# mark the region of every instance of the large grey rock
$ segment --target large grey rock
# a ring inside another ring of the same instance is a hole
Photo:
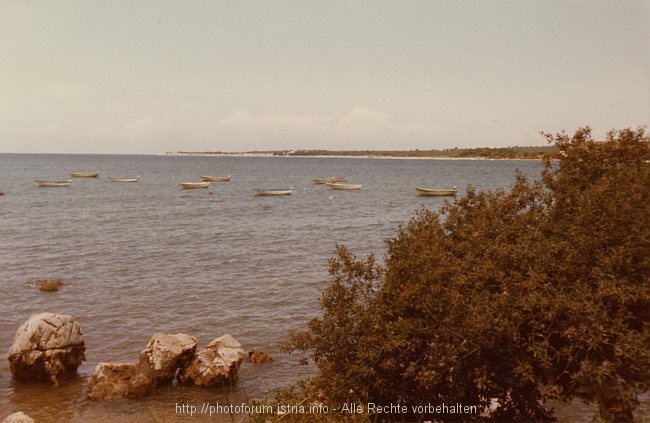
[[[67,315],[51,313],[42,313],[29,318],[16,332],[9,354],[10,369],[15,379],[24,381],[41,380],[48,380],[57,387],[62,380],[75,374],[79,366],[85,359],[85,343],[80,327],[71,316]]]
[[[35,423],[35,421],[30,417],[22,412],[16,412],[6,417],[2,422],[3,423]]]
[[[97,365],[91,377],[88,382],[88,398],[95,400],[108,400],[124,398],[128,398],[135,399],[140,398],[150,393],[154,387],[154,382],[150,373],[146,371],[142,371],[137,363],[114,363],[100,362]]]
[[[173,335],[158,333],[153,335],[148,345],[140,354],[140,359],[139,363],[142,368],[147,367],[150,369],[155,384],[169,383],[174,380],[178,369],[186,367],[191,361],[197,347],[197,339],[187,334],[180,333]]]
[[[208,347],[196,353],[191,363],[185,368],[180,370],[178,374],[178,382],[185,384],[192,384],[209,387],[214,386],[223,386],[232,384],[236,380],[238,371],[244,357],[244,351],[240,343],[230,335],[227,334],[209,343]]]

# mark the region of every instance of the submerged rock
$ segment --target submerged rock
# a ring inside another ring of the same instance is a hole
[[[63,286],[63,280],[59,279],[39,279],[34,282],[34,285],[42,291],[47,292],[53,292],[58,291],[61,286]]]
[[[30,417],[24,413],[22,412],[16,412],[6,417],[2,422],[3,423],[35,423],[35,421]]]
[[[248,352],[248,356],[246,360],[249,363],[253,363],[255,364],[272,362],[273,358],[267,353],[263,351],[258,348],[254,348]]]
[[[172,335],[158,333],[153,335],[148,345],[140,354],[140,358],[139,363],[141,368],[148,367],[151,371],[152,376],[155,384],[169,383],[173,381],[178,370],[187,366],[191,361],[197,347],[197,339],[191,336],[183,333]]]
[[[51,313],[42,313],[29,318],[16,332],[9,354],[10,369],[15,379],[24,381],[47,380],[56,386],[64,379],[73,376],[81,363],[85,360],[85,343],[80,327],[71,316],[67,315]]]
[[[209,387],[230,385],[236,380],[238,371],[244,356],[244,351],[240,343],[230,335],[228,334],[214,340],[204,349],[195,354],[190,364],[185,368],[180,370],[177,377],[179,382],[185,384],[192,384]]]
[[[136,363],[114,363],[100,362],[97,365],[91,377],[88,382],[88,398],[95,400],[108,400],[124,398],[128,398],[135,399],[140,398],[150,393],[155,385],[151,374],[146,371],[141,371],[140,366]]]

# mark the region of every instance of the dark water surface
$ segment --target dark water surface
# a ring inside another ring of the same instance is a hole
[[[309,374],[310,369],[297,366],[297,357],[281,355],[277,346],[290,329],[298,329],[319,312],[317,301],[328,281],[327,262],[337,243],[345,244],[360,257],[374,251],[381,259],[384,251],[383,240],[392,236],[422,205],[437,210],[445,200],[415,196],[415,186],[458,186],[463,194],[468,183],[484,190],[511,186],[516,167],[532,177],[538,176],[541,164],[531,161],[350,159],[340,158],[119,156],[105,155],[4,155],[0,156],[0,234],[0,353],[0,405],[0,419],[18,409],[43,422],[232,421],[231,416],[182,415],[175,406],[246,402],[261,397],[271,388],[288,385]],[[262,365],[242,364],[238,386],[229,391],[172,386],[139,401],[93,402],[86,399],[85,381],[99,361],[132,362],[155,332],[173,333],[184,332],[199,338],[199,349],[221,334],[230,333],[247,349],[258,346],[274,356],[274,363]],[[76,315],[85,335],[87,360],[79,369],[80,379],[56,390],[46,385],[23,385],[12,381],[6,356],[16,329],[31,315],[46,311]],[[67,179],[67,172],[101,170],[100,179],[75,179],[69,188],[37,188],[32,179]],[[361,191],[334,191],[310,183],[311,177],[345,176],[351,182],[364,184]],[[209,189],[181,190],[180,181],[198,181],[201,174],[232,175],[231,182],[213,182]],[[594,409],[578,405],[560,408],[561,421],[591,421]],[[66,284],[56,293],[44,293],[29,285],[38,278],[62,278]],[[296,190],[292,196],[254,197],[255,188],[282,188],[290,186]],[[141,176],[140,183],[110,183],[106,176],[122,177]]]

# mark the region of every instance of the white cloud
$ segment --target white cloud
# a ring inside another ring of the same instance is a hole
[[[131,150],[154,151],[195,150],[200,149],[196,137],[174,122],[162,119],[155,119],[151,117],[144,117],[131,120],[123,124],[122,130],[112,138],[120,140],[119,142],[130,146]]]
[[[220,137],[243,142],[238,147],[243,149],[304,148],[347,149],[388,149],[411,148],[431,148],[439,140],[452,138],[453,131],[440,126],[426,125],[409,122],[397,122],[387,113],[364,107],[356,107],[348,113],[339,117],[323,115],[295,114],[275,114],[257,115],[243,111],[237,111],[228,117],[219,121],[215,129]],[[276,146],[270,148],[271,143]],[[262,139],[259,134],[265,135]]]
[[[374,134],[383,135],[393,135],[401,137],[416,138],[428,137],[437,138],[443,136],[449,136],[456,132],[458,132],[440,125],[427,125],[408,122],[398,122],[391,118],[389,114],[366,108],[358,107],[337,121],[335,127],[336,131],[343,135],[347,134],[354,135],[370,135]]]
[[[323,128],[331,119],[331,117],[320,115],[282,114],[256,116],[250,113],[242,111],[237,111],[227,118],[218,122],[219,127],[248,130],[257,132],[262,131],[283,131],[287,130],[296,131],[312,130],[316,128]]]
[[[155,120],[150,117],[145,118],[139,118],[125,123],[124,126],[125,129],[133,133],[152,133],[157,134],[163,132],[167,132],[176,129],[176,125],[166,121],[159,120]]]
[[[43,126],[43,131],[46,132],[57,132],[61,131],[65,129],[65,126],[58,122],[54,122],[54,123],[47,124]]]
[[[222,129],[239,130],[249,132],[278,131],[315,132],[330,136],[339,136],[393,132],[413,134],[439,133],[443,127],[393,122],[389,114],[362,107],[357,107],[342,117],[321,115],[293,114],[269,114],[257,116],[248,112],[240,111],[235,112],[229,117],[218,122],[218,128]]]
[[[51,84],[48,88],[49,93],[53,98],[61,100],[79,100],[88,98],[97,94],[97,91],[92,87],[87,85],[73,84]]]
[[[343,117],[336,122],[335,127],[337,131],[346,132],[372,132],[383,131],[392,129],[391,126],[389,116],[388,114],[361,107],[357,107],[348,114]]]

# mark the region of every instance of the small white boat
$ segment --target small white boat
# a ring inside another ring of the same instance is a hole
[[[325,184],[327,181],[327,179],[323,178],[315,178],[311,179],[312,184],[319,185]]]
[[[335,177],[331,176],[326,179],[326,183],[334,183],[345,182],[349,181],[345,178],[341,177]]]
[[[231,177],[231,175],[221,176],[214,176],[202,175],[199,177],[203,180],[201,181],[230,181]]]
[[[69,180],[51,181],[39,180],[35,180],[37,187],[67,187],[71,185],[71,181]]]
[[[114,182],[139,182],[140,177],[124,178],[120,178],[110,177],[109,175],[108,179],[109,181]]]
[[[330,189],[337,190],[359,190],[362,188],[362,184],[350,184],[338,182],[328,182],[327,185]]]
[[[180,185],[181,185],[183,189],[195,189],[206,188],[209,186],[210,182],[204,181],[202,182],[181,182]]]
[[[416,187],[417,194],[421,196],[455,196],[459,190],[455,186],[451,188],[432,188]]]
[[[73,178],[87,178],[98,177],[100,172],[98,169],[97,171],[89,172],[71,172],[70,171],[69,176]]]
[[[294,189],[288,188],[286,189],[257,189],[255,195],[258,196],[265,196],[284,195],[288,195],[292,194],[293,190]]]

